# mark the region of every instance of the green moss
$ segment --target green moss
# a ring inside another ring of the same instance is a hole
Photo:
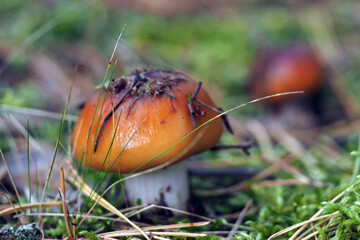
[[[21,107],[41,107],[42,103],[41,98],[42,100],[41,94],[35,84],[30,82],[24,82],[14,88],[6,87],[1,87],[0,90],[0,96],[3,95],[0,98],[0,104],[4,104],[12,106]]]

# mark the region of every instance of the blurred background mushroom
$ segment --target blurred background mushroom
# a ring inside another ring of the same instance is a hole
[[[316,127],[319,123],[315,116],[320,114],[318,106],[324,103],[319,103],[321,94],[321,90],[324,90],[325,74],[325,69],[322,62],[316,55],[309,45],[299,44],[281,48],[265,48],[259,51],[258,55],[254,62],[250,76],[249,90],[254,99],[275,94],[296,91],[303,91],[303,93],[276,97],[262,102],[266,107],[273,111],[274,121],[279,121],[289,128],[307,128]]]

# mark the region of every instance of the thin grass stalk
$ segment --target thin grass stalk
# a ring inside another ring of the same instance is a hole
[[[26,139],[28,132],[27,130],[13,115],[8,112],[7,115],[8,123],[15,127],[17,131]],[[43,149],[34,139],[30,134],[29,138],[29,142],[34,149],[39,152],[45,156],[45,153]],[[5,114],[4,115],[5,117]]]
[[[39,181],[40,183],[39,179],[40,177],[38,173],[37,158],[34,159],[35,167],[35,178],[36,194],[36,200],[39,202],[40,201],[39,196]]]
[[[40,203],[39,210],[41,207],[41,203],[43,202],[45,194],[50,178],[55,161],[56,156],[59,145],[59,143],[61,139],[62,134],[62,130],[64,122],[68,107],[75,79],[75,76],[74,76],[67,99],[67,100],[63,114],[61,120],[58,134],[58,138],[57,138],[54,152],[50,167],[48,173],[46,181],[44,187]]]
[[[18,213],[18,212],[15,208],[15,207],[12,202],[10,198],[5,194],[2,192],[0,192],[0,196],[1,195],[7,199],[9,203],[16,213],[17,215]]]
[[[356,180],[357,175],[359,175],[360,165],[360,156],[357,156],[356,158],[354,167],[351,180],[351,184],[354,184]],[[360,154],[360,133],[359,131],[358,142],[358,146],[357,150]]]
[[[21,207],[22,206],[16,199],[7,189],[0,181],[0,186],[2,186],[5,190],[18,205],[19,206]],[[9,203],[12,205],[12,202]]]
[[[178,157],[171,160],[173,161],[169,161],[158,166],[144,171],[139,173],[133,174],[130,173],[128,176],[117,181],[108,187],[101,195],[102,198],[105,194],[107,192],[113,187],[117,184],[118,184],[126,180],[137,177],[138,176],[153,172],[168,166],[172,164],[174,162],[176,162],[177,158],[181,158],[182,154],[183,153],[181,153],[176,156]],[[183,152],[187,152],[187,149],[191,149],[195,144],[201,137],[200,133],[198,136],[196,136],[195,140],[188,145],[184,150]],[[91,209],[88,212],[89,215],[90,213],[95,206],[96,206],[97,202],[95,202]],[[121,154],[121,153],[117,156],[119,157]]]
[[[26,141],[27,145],[27,158],[28,174],[28,183],[29,193],[29,197],[28,201],[30,204],[31,200],[31,184],[30,167],[30,154],[29,139],[30,133],[29,135],[30,130],[29,125],[29,118],[27,118],[27,137]]]
[[[105,100],[109,92],[109,88],[107,88],[105,92],[105,96],[104,97],[101,105],[99,117],[96,124],[95,134],[94,138],[96,139],[98,134],[98,130],[100,125],[101,116],[103,113],[103,109],[105,104]],[[107,71],[100,90],[98,98],[97,105],[95,106],[98,106],[100,101],[102,100],[101,97],[104,85],[105,85],[106,80],[109,68],[110,68],[112,59],[111,59],[108,66],[108,70]],[[88,167],[90,167],[95,149],[96,142],[95,140],[91,148],[91,152]],[[112,78],[117,64],[117,60],[115,60],[115,64],[110,75],[109,83]],[[86,153],[87,144],[86,144],[84,148],[83,154],[81,158],[81,165]],[[92,129],[93,125],[91,124],[89,128],[87,139],[86,143],[89,143],[88,142],[88,138],[90,137],[90,133]],[[94,113],[92,122],[95,121],[95,117],[97,113],[97,107],[96,107]],[[88,168],[86,168],[83,175],[83,178],[87,178],[86,177],[88,171]]]
[[[90,136],[90,132],[93,126],[95,118],[96,111],[97,111],[102,92],[111,66],[111,62],[112,62],[118,45],[126,26],[126,24],[125,23],[119,35],[114,48],[110,59],[108,65],[103,81],[100,88],[100,91],[97,103],[95,107],[94,115],[91,122],[86,140],[86,142],[87,143]],[[83,159],[85,155],[87,144],[86,144],[81,158],[80,161],[81,165],[83,161]],[[92,153],[90,156],[89,165],[91,162],[93,151],[95,147],[96,140],[93,144],[92,149]],[[100,117],[99,118],[96,128],[95,135],[95,140],[97,137],[97,133],[99,125]],[[103,108],[105,101],[105,99],[104,99],[100,112],[101,115]],[[106,96],[108,92],[108,88],[107,91],[105,93],[105,98]],[[116,67],[117,60],[115,61],[115,65]],[[113,71],[115,68],[114,66]]]
[[[15,200],[17,199],[13,197],[13,198],[21,207],[22,202],[20,196],[20,195],[13,179],[10,172],[6,161],[2,151],[0,147],[0,153],[2,158],[7,171],[9,177],[12,185],[13,187],[18,200]],[[9,193],[5,187],[0,183],[5,190]],[[10,195],[12,196],[11,193]]]
[[[95,116],[98,108],[101,97],[102,92],[110,69],[111,63],[113,59],[115,52],[126,25],[127,24],[125,24],[118,38],[111,57],[108,64],[108,68],[107,69],[101,86],[99,96],[96,105],[94,113],[89,129],[86,140],[86,143],[87,143],[90,136],[90,133],[93,126],[95,120]],[[108,93],[109,89],[107,87],[105,94],[103,103],[102,103],[100,111],[100,115],[101,115],[103,111],[103,108],[105,103],[105,99]],[[93,144],[91,153],[88,166],[92,165],[91,164],[96,142],[93,143]],[[85,145],[80,161],[81,166],[86,152],[87,144]],[[95,139],[97,138],[97,134],[100,122],[100,116],[97,122],[95,134]],[[116,59],[110,78],[110,80],[113,76],[114,72],[117,62],[117,60]],[[85,178],[87,174],[88,170],[88,167],[82,175],[83,178]],[[92,193],[87,197],[91,199]],[[95,183],[94,187],[94,189],[96,185]],[[91,192],[95,192],[94,190]]]
[[[144,123],[143,121],[140,125],[130,137],[129,139],[121,150],[117,157],[110,167],[109,169],[113,168],[112,167],[119,158],[126,147],[130,142],[135,135],[143,124]],[[95,203],[90,209],[88,212],[89,215],[90,213],[96,205],[97,202],[95,200]],[[92,194],[96,193],[96,192],[92,190],[91,195],[90,193],[89,198],[93,197],[92,196]],[[102,194],[101,196],[102,198],[104,194]],[[83,220],[80,222],[83,222],[84,218]],[[116,135],[112,136],[115,137],[115,136]],[[113,143],[112,141],[111,145]],[[83,217],[86,218],[86,217],[87,216]],[[104,167],[104,162],[103,165]],[[109,154],[109,151],[108,152]]]
[[[275,94],[252,100],[246,103],[242,104],[223,112],[208,120],[194,129],[174,144],[167,149],[150,159],[142,164],[138,167],[132,171],[131,170],[130,174],[135,172],[156,158],[162,155],[170,150],[182,141],[206,125],[214,120],[231,112],[235,110],[243,107],[248,105],[249,104],[255,103],[263,100],[279,96],[304,93],[302,92],[304,91],[295,91],[291,92],[287,92],[283,93]]]
[[[106,155],[99,172],[98,171],[98,175],[94,184],[93,191],[96,192],[97,192],[101,185],[101,184],[103,181],[107,172],[109,171],[115,162],[108,168],[109,167],[107,165],[103,174],[103,172],[102,172],[106,163],[108,164],[108,158],[110,159],[111,152],[116,134],[119,124],[120,119],[122,114],[122,112],[121,111],[116,125],[116,128],[114,129],[112,139],[108,150]],[[101,177],[102,174],[104,177]],[[125,148],[124,146],[123,150]],[[97,187],[95,186],[98,185]]]
[[[253,100],[243,104],[237,106],[220,114],[216,115],[216,116],[200,125],[182,138],[174,144],[167,149],[142,164],[132,171],[130,173],[127,177],[119,180],[110,185],[101,195],[101,197],[105,195],[105,193],[111,189],[113,187],[123,181],[128,179],[133,178],[141,174],[144,174],[155,171],[171,164],[173,162],[168,162],[157,167],[152,168],[142,172],[143,173],[132,174],[136,171],[150,162],[154,159],[160,156],[170,150],[182,141],[203,127],[212,121],[230,112],[243,107],[249,104],[255,103],[259,101],[279,96],[303,93],[303,91],[296,91],[292,92],[289,92],[276,94],[267,96]],[[96,201],[95,203],[89,211],[88,215],[97,203]],[[80,222],[83,222],[84,218],[83,220]]]

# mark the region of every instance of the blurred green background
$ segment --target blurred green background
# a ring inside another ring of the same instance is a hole
[[[117,38],[126,23],[125,30],[117,52],[119,62],[117,75],[127,74],[137,66],[144,65],[175,70],[184,72],[196,79],[212,84],[219,88],[218,102],[226,107],[234,106],[250,99],[247,84],[250,69],[257,52],[264,47],[279,47],[303,42],[316,45],[318,40],[329,41],[322,44],[326,47],[324,56],[336,57],[336,59],[325,59],[340,70],[346,82],[346,89],[350,92],[360,88],[357,79],[360,74],[358,68],[359,59],[358,40],[359,20],[357,16],[358,3],[354,1],[339,2],[335,1],[325,2],[278,1],[274,3],[267,1],[227,1],[221,2],[188,0],[183,2],[151,1],[36,1],[10,1],[4,0],[0,9],[1,65],[2,102],[25,106],[35,106],[33,94],[48,97],[44,90],[57,92],[57,86],[65,86],[73,78],[75,66],[79,65],[76,82],[80,85],[85,85],[83,90],[76,89],[73,100],[78,101],[76,92],[81,90],[82,101],[89,96],[89,85],[96,85],[101,82]],[[24,103],[5,92],[6,86],[21,92],[20,84],[25,82],[35,84],[38,91],[32,89],[28,95],[30,99]],[[332,44],[339,48],[336,53],[331,52]],[[253,114],[249,109],[242,114]],[[65,93],[54,94],[57,98]],[[354,97],[358,98],[358,94],[353,92]],[[43,80],[35,79],[40,75]],[[320,29],[324,32],[313,31]]]
[[[357,15],[359,4],[355,1],[304,1],[279,1],[275,2],[250,0],[244,1],[228,0],[223,2],[192,0],[168,2],[164,0],[144,1],[114,1],[110,0],[96,1],[37,1],[3,0],[0,12],[0,103],[9,106],[39,108],[58,112],[63,110],[73,77],[75,84],[70,103],[71,110],[76,114],[77,106],[81,105],[95,92],[94,87],[101,83],[117,39],[122,29],[126,26],[115,55],[118,60],[115,76],[128,75],[136,66],[150,66],[184,72],[196,80],[205,82],[205,86],[219,105],[226,109],[245,103],[253,98],[249,93],[249,80],[256,56],[265,49],[281,48],[298,44],[307,44],[314,48],[323,61],[327,74],[321,105],[327,110],[332,111],[336,108],[340,116],[356,118],[358,113],[360,81],[359,51],[359,19]],[[253,104],[231,113],[235,118],[252,117],[261,118],[262,114],[268,107],[261,104]],[[334,93],[334,88],[339,87],[330,80],[335,78],[333,72],[340,80],[342,95]],[[341,112],[344,107],[350,111]]]
[[[96,1],[14,0],[2,0],[0,11],[0,147],[3,151],[13,153],[15,144],[19,149],[26,149],[21,132],[10,116],[14,115],[19,123],[26,129],[26,118],[30,117],[30,132],[38,142],[55,142],[58,136],[59,116],[49,118],[34,110],[45,110],[51,112],[61,112],[64,108],[72,81],[75,77],[68,116],[79,114],[78,107],[96,92],[95,87],[102,83],[108,63],[120,32],[126,26],[115,55],[118,60],[115,76],[128,75],[136,66],[149,66],[183,72],[198,81],[202,81],[216,102],[226,110],[254,99],[249,93],[249,80],[256,56],[265,49],[274,49],[304,43],[311,46],[322,61],[326,73],[320,103],[328,111],[336,115],[331,124],[320,127],[323,132],[312,128],[302,133],[293,133],[303,145],[303,155],[296,155],[291,164],[310,179],[330,183],[327,189],[310,186],[265,187],[251,186],[245,191],[233,192],[226,198],[216,196],[212,198],[201,194],[201,190],[218,188],[234,184],[239,180],[231,177],[219,183],[218,179],[207,179],[205,186],[202,177],[193,179],[194,189],[199,190],[199,202],[212,204],[213,211],[219,214],[228,214],[240,210],[251,196],[260,210],[249,218],[255,222],[248,223],[262,236],[268,236],[280,229],[309,218],[319,207],[321,202],[332,198],[349,183],[355,160],[348,153],[357,148],[357,134],[360,129],[359,119],[360,87],[360,1],[285,1],[237,0],[215,1],[188,0],[178,1],[154,0],[150,1],[138,0],[131,1],[101,0]],[[257,146],[251,150],[252,156],[248,157],[236,151],[207,153],[203,156],[216,167],[243,166],[260,170],[272,165],[262,148]],[[245,130],[249,125],[241,125],[243,121],[255,123],[259,120],[266,126],[266,120],[271,111],[270,105],[252,104],[231,113],[230,118],[236,133],[235,137],[225,134],[221,143],[232,144],[242,143],[249,133]],[[288,141],[276,135],[276,129],[271,138],[277,157],[282,160],[293,153]],[[73,122],[65,122],[63,142],[68,148]],[[293,178],[295,174],[286,168],[271,175],[281,179]]]

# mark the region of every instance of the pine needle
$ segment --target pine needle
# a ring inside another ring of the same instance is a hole
[[[49,208],[54,207],[61,206],[61,201],[55,201],[57,202],[52,202],[36,203],[22,204],[21,206],[17,204],[18,205],[13,205],[12,207],[4,209],[5,210],[0,211],[0,217],[2,216],[16,212],[20,210],[30,209],[37,208]]]
[[[156,230],[175,229],[181,228],[192,227],[196,227],[208,225],[211,222],[207,221],[203,221],[205,222],[190,223],[174,224],[168,225],[152,226],[148,227],[144,227],[141,229],[145,231]],[[129,230],[112,231],[114,232],[103,233],[99,234],[99,236],[104,237],[118,237],[120,233],[120,235],[121,235],[129,233],[132,233],[136,231],[136,229],[127,229]]]

